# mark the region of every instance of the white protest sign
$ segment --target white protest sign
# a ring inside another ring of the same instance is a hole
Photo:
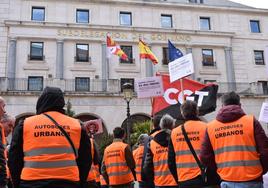
[[[191,53],[184,56],[173,61],[168,64],[170,77],[170,82],[173,82],[179,79],[189,75],[193,73],[194,73],[193,58]]]
[[[268,123],[268,103],[264,102],[262,105],[261,111],[259,117],[259,121],[263,122]]]
[[[159,76],[155,76],[157,77],[148,77],[139,79],[135,79],[135,87],[137,94],[138,98],[146,98],[158,96],[162,96],[164,92],[162,78]]]

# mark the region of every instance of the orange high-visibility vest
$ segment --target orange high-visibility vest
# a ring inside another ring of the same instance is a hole
[[[100,180],[99,165],[97,164],[95,165],[93,161],[92,163],[91,168],[88,175],[87,181],[91,181],[100,182]],[[95,154],[94,150],[95,151],[94,145],[94,141],[91,137],[90,139],[91,147],[91,152],[92,158],[94,162],[94,152]]]
[[[2,124],[0,122],[0,126],[2,141],[1,139],[4,149],[4,155],[6,162],[7,160],[7,143],[4,131],[4,128]],[[10,172],[8,167],[6,163],[6,168],[7,178],[10,178]]]
[[[142,145],[140,146],[136,149],[133,152],[133,156],[136,164],[136,168],[135,169],[136,173],[137,181],[141,182],[142,181],[141,176],[141,172],[142,166],[141,168],[143,156],[144,150],[144,146]]]
[[[94,141],[91,137],[90,139],[91,147],[92,164],[90,170],[88,174],[87,181],[95,181],[96,175],[95,177],[94,167],[95,169],[94,162],[94,149],[95,151],[94,146]]]
[[[100,174],[99,165],[98,164],[94,165],[93,163],[94,168],[95,180],[98,184],[100,181]]]
[[[109,177],[109,184],[112,185],[117,185],[126,184],[131,182],[135,180],[132,173],[130,169],[127,165],[125,158],[125,149],[128,145],[122,142],[114,142],[106,148],[104,154],[104,163],[106,167],[107,173]]]
[[[154,172],[154,182],[156,186],[176,186],[177,184],[172,175],[168,167],[168,147],[164,147],[159,144],[153,140],[151,140],[150,144],[150,148],[152,152],[153,156]]]
[[[62,179],[72,181],[79,181],[79,173],[75,155],[72,148],[70,144],[66,138],[63,134],[51,120],[41,113],[40,115],[33,116],[25,119],[24,123],[23,132],[23,142],[24,162],[24,166],[22,170],[21,177],[22,180],[31,180],[54,179]],[[77,151],[80,146],[81,131],[81,127],[79,121],[75,119],[62,114],[58,112],[47,112],[47,114],[54,118],[66,131],[69,135]]]
[[[172,130],[171,135],[171,140],[174,148],[176,163],[178,179],[180,182],[190,180],[198,176],[199,175],[201,175],[201,171],[195,160],[187,143],[184,138],[184,136],[181,129],[181,126],[178,127]],[[195,121],[189,120],[191,121],[188,121],[184,124],[186,132],[197,155],[201,154],[200,153],[201,145],[203,141],[206,129],[206,124],[200,121]]]
[[[100,185],[104,186],[107,185],[106,181],[105,180],[101,174],[100,175]]]
[[[246,115],[235,121],[226,123],[223,123],[215,120],[208,124],[208,133],[210,141],[214,151],[216,164],[217,164],[217,171],[220,176],[222,180],[229,181],[248,181],[253,180],[261,176],[263,171],[260,161],[259,154],[256,149],[256,145],[254,135],[254,117],[250,115]]]

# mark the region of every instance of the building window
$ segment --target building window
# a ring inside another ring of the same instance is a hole
[[[75,80],[75,91],[90,91],[90,78],[88,77],[76,77]]]
[[[218,81],[214,80],[204,80],[204,83],[207,84],[216,83]]]
[[[168,65],[169,61],[169,54],[168,47],[163,47],[163,60],[162,61],[163,65]]]
[[[210,18],[208,17],[200,17],[200,30],[211,30],[210,22]]]
[[[76,14],[76,23],[89,23],[89,10],[77,9]]]
[[[36,21],[45,21],[45,8],[43,7],[32,7],[32,11],[31,20]]]
[[[264,65],[265,64],[264,57],[264,52],[260,50],[254,50],[254,54],[255,62],[256,65]]]
[[[132,89],[134,90],[134,78],[121,78],[120,80],[121,92],[123,92],[123,85],[126,83],[131,83],[133,87]]]
[[[76,58],[75,58],[77,62],[88,62],[89,60],[89,45],[87,44],[76,44]]]
[[[132,17],[131,12],[120,12],[120,25],[129,26],[133,25],[132,24]]]
[[[250,20],[250,24],[251,32],[254,33],[260,33],[261,32],[260,29],[260,25],[258,20]]]
[[[164,28],[172,28],[173,27],[172,20],[172,15],[166,15],[162,14],[161,17],[161,27]]]
[[[198,3],[203,4],[204,2],[204,0],[189,0],[189,3]]]
[[[266,81],[258,81],[258,84],[261,85],[263,93],[263,94],[267,95],[268,93],[268,82]]]
[[[215,64],[213,56],[213,50],[211,49],[202,49],[202,55],[203,59],[202,62],[203,66],[215,66]]]
[[[41,76],[29,76],[28,79],[28,90],[31,91],[42,91],[43,89],[43,77]]]
[[[40,61],[44,60],[43,51],[43,46],[44,46],[43,42],[31,42],[30,55],[29,60],[40,60]]]
[[[125,53],[128,57],[128,60],[126,60],[120,59],[120,63],[126,63],[130,64],[134,63],[133,54],[132,46],[120,46],[121,48]]]

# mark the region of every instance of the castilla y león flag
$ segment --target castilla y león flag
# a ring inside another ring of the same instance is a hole
[[[184,97],[181,89],[180,80],[170,83],[169,75],[156,75],[162,77],[164,90],[164,95],[160,97],[154,97],[152,103],[152,115],[159,115],[170,114],[174,118],[178,119],[182,119],[180,112],[180,106],[183,101],[183,97],[189,100],[194,100],[197,102],[199,109],[199,115],[204,115],[213,111],[216,109],[216,105],[218,86],[215,84],[203,84],[193,80],[187,78],[183,78],[183,83]]]

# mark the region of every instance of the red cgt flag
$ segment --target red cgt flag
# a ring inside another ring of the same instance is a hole
[[[216,109],[216,105],[217,95],[218,86],[214,84],[203,84],[193,80],[187,78],[183,78],[183,83],[184,97],[180,84],[180,80],[170,83],[169,75],[157,75],[162,77],[164,90],[164,95],[160,97],[154,97],[152,104],[152,115],[160,115],[169,114],[173,117],[177,119],[182,119],[180,112],[180,106],[183,101],[183,97],[189,100],[194,100],[197,102],[199,109],[199,114],[204,115],[213,111]]]

